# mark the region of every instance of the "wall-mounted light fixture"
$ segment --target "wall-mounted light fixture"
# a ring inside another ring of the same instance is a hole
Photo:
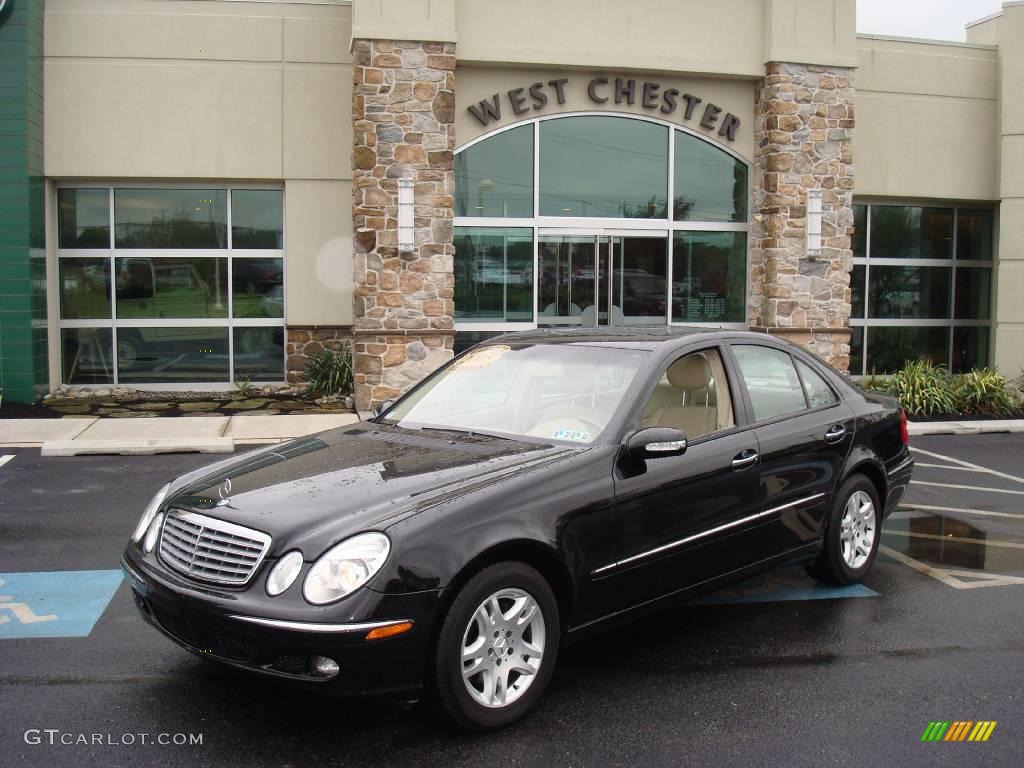
[[[811,260],[815,260],[821,256],[822,212],[822,191],[818,189],[812,189],[807,191],[806,220],[806,257]]]
[[[412,179],[402,177],[398,182],[398,246],[401,253],[415,250],[414,203],[414,183]]]

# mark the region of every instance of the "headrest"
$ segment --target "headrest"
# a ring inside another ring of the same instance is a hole
[[[691,354],[672,364],[667,371],[667,377],[669,382],[674,388],[682,390],[691,390],[707,387],[710,379],[707,363],[702,355],[696,354]]]

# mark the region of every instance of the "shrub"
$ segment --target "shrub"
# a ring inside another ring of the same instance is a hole
[[[348,395],[352,393],[353,383],[352,359],[350,346],[346,345],[339,351],[326,349],[312,356],[303,373],[303,378],[308,382],[309,390],[312,395],[320,397],[327,396]]]
[[[869,376],[864,378],[860,381],[860,387],[866,390],[884,393],[885,394],[893,394],[893,385],[891,379],[887,377],[877,375],[873,373]]]
[[[242,376],[235,379],[234,384],[240,395],[244,397],[250,397],[255,394],[256,388],[252,383],[251,378]]]
[[[1021,406],[1009,389],[1007,379],[996,371],[988,368],[978,369],[957,377],[952,388],[952,395],[955,409],[964,413],[1004,416],[1016,412]]]
[[[952,391],[952,380],[948,371],[943,367],[926,360],[908,362],[904,367],[893,374],[890,381],[891,393],[897,397],[909,416],[918,418],[949,414],[954,412],[955,406]]]

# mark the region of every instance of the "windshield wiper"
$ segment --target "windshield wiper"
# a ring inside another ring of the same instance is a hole
[[[467,428],[447,427],[431,427],[425,426],[417,428],[422,431],[429,431],[452,432],[468,435],[472,437],[478,437],[483,436],[512,441],[516,438],[507,437],[502,435],[476,431]]]

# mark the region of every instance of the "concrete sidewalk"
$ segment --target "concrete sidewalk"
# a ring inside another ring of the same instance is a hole
[[[0,420],[0,447],[40,447],[43,456],[66,456],[109,453],[130,455],[175,452],[232,453],[236,444],[275,443],[357,422],[356,414],[342,414],[259,415],[159,418],[123,418],[71,417],[60,419],[18,419]]]
[[[177,452],[231,453],[237,444],[275,443],[353,423],[360,419],[356,414],[340,414],[247,415],[161,418],[126,418],[68,417],[61,419],[16,419],[0,420],[0,447],[41,447],[43,456],[69,456],[85,454],[143,454]],[[909,433],[913,436],[943,434],[967,435],[1006,432],[1024,433],[1024,420],[910,422]]]
[[[944,421],[928,422],[908,422],[908,431],[911,436],[948,434],[961,435],[969,435],[995,433],[1024,433],[1024,419],[994,419],[987,420]]]

